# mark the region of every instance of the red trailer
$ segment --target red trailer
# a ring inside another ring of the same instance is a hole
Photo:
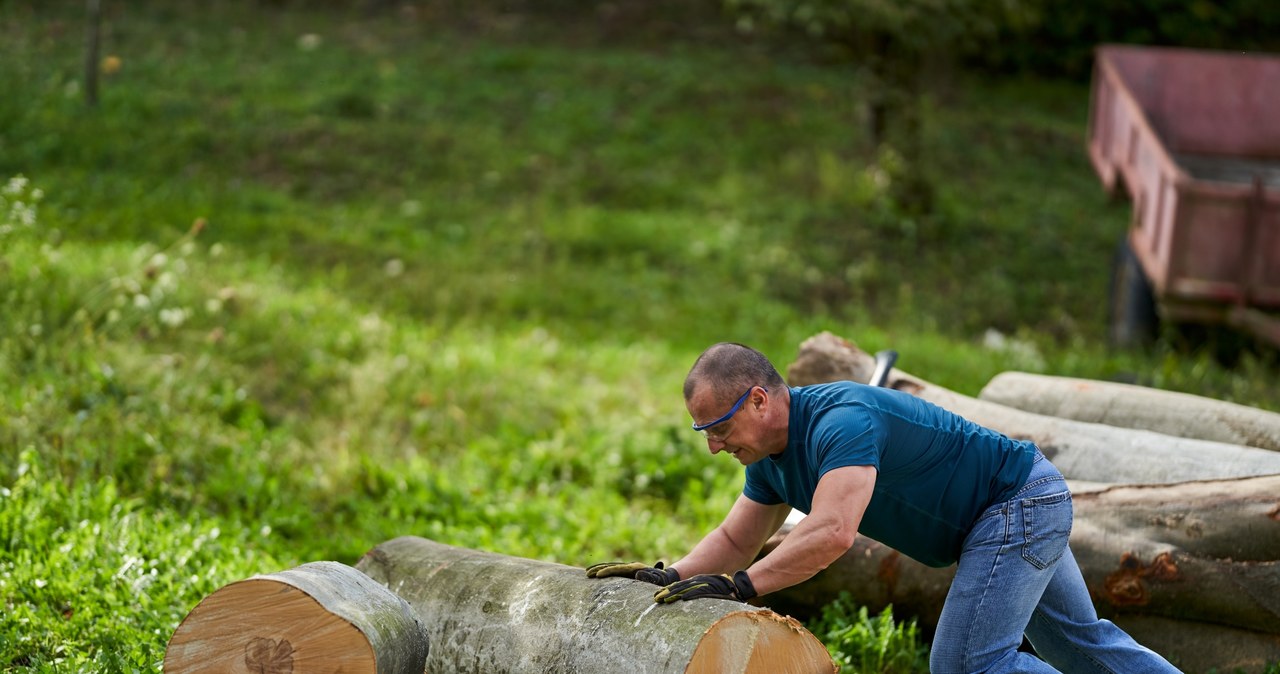
[[[1132,200],[1132,220],[1117,254],[1112,280],[1110,329],[1114,343],[1133,344],[1153,339],[1160,319],[1178,324],[1225,324],[1280,345],[1280,55],[1108,45],[1097,48],[1090,107],[1087,151],[1104,187],[1112,194]]]

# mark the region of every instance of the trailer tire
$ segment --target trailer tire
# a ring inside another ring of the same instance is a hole
[[[1117,247],[1112,266],[1108,312],[1108,341],[1114,348],[1145,348],[1154,344],[1159,334],[1160,322],[1153,290],[1126,238],[1122,238]]]

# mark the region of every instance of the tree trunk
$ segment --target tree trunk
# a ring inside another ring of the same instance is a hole
[[[164,659],[165,673],[221,673],[284,674],[288,672],[376,672],[380,674],[421,674],[428,654],[427,634],[407,603],[354,568],[334,562],[314,562],[275,574],[257,576],[222,587],[199,603],[185,618],[170,639]]]
[[[992,378],[979,394],[980,399],[1044,415],[1122,427],[1148,430],[1179,437],[1207,440],[1280,451],[1280,414],[1211,398],[1120,383],[1017,372],[1004,372]]]
[[[1192,657],[1194,648],[1225,657],[1243,653],[1280,660],[1280,480],[1280,478],[1280,474],[1242,479],[1193,482],[1171,485],[1122,485],[1073,494],[1075,519],[1070,545],[1100,614],[1124,626],[1140,618],[1146,624],[1157,617],[1169,629],[1139,638],[1140,642],[1168,657]],[[898,618],[916,617],[927,635],[935,628],[956,567],[930,568],[862,536],[851,550],[811,580],[762,598],[778,609],[807,619],[843,590],[851,593],[854,601],[878,612],[891,603]],[[765,545],[764,555],[778,545],[790,530],[786,526]],[[1215,660],[1220,668],[1235,660]]]
[[[96,106],[98,101],[98,80],[100,41],[101,23],[101,0],[87,0],[87,13],[84,66],[85,72],[85,103],[90,107]]]
[[[381,544],[365,555],[356,566],[410,602],[425,624],[433,646],[427,664],[428,672],[734,672],[835,672],[835,666],[823,645],[798,622],[761,608],[727,600],[700,600],[663,605],[653,603],[654,585],[626,579],[587,579],[583,569],[448,546],[417,537],[402,537]]]
[[[1006,435],[1035,442],[1067,478],[1108,483],[1170,483],[1209,478],[1245,477],[1280,473],[1280,452],[1196,439],[1178,438],[1149,431],[1123,428],[1040,415],[959,394],[896,369],[891,372],[887,386],[910,393]],[[825,332],[805,340],[787,375],[788,383],[797,386],[842,380],[867,382],[874,367],[874,357],[831,333]]]

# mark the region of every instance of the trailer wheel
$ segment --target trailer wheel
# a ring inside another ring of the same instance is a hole
[[[1127,236],[1121,239],[1115,254],[1112,267],[1108,313],[1109,322],[1108,336],[1110,345],[1117,348],[1150,347],[1156,340],[1159,333],[1160,322],[1152,288],[1127,240]]]

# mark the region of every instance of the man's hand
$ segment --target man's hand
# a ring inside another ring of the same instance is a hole
[[[685,580],[670,584],[656,592],[654,596],[655,602],[664,603],[701,598],[715,598],[736,600],[744,602],[756,596],[756,592],[745,570],[741,570],[732,575],[697,575]]]
[[[653,567],[641,562],[609,562],[592,565],[586,569],[587,577],[592,578],[617,577],[632,578],[656,585],[663,586],[674,583],[680,579],[679,574],[674,568],[668,569],[664,568],[663,562],[659,561]]]

